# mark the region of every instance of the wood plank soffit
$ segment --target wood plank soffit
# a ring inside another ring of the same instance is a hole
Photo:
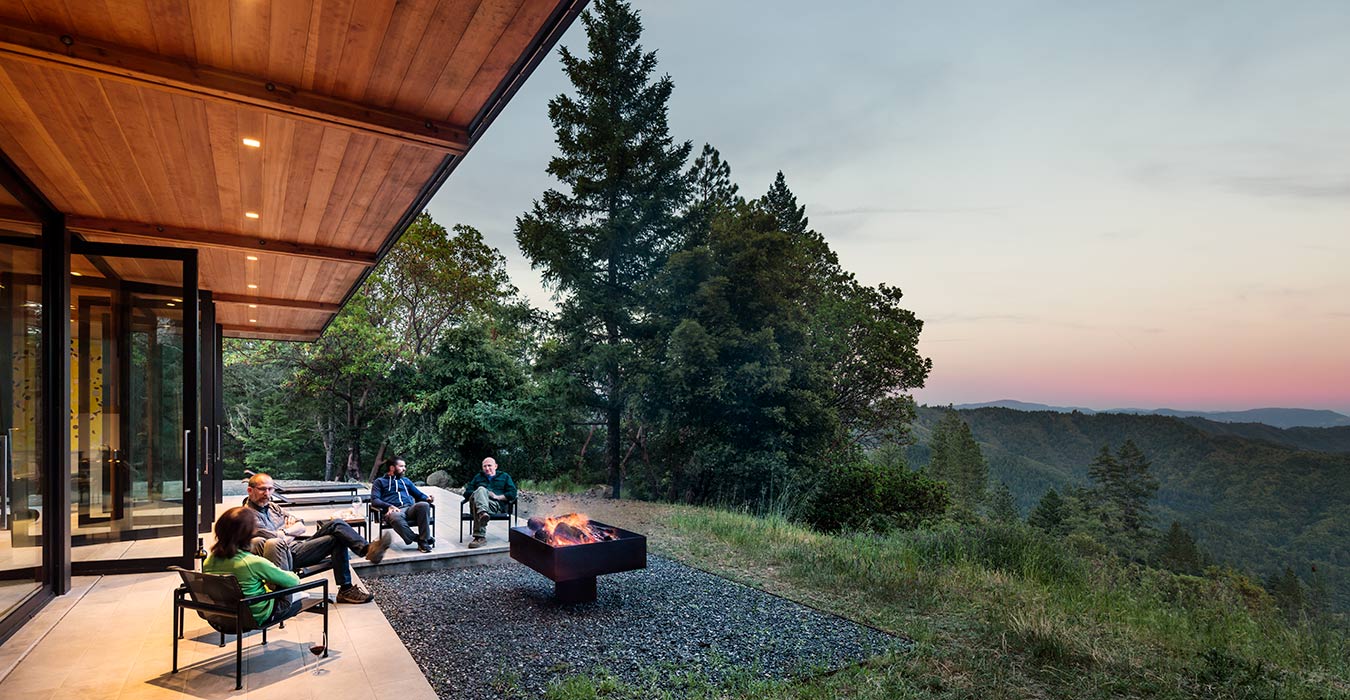
[[[21,26],[0,24],[0,55],[40,65],[52,65],[100,77],[157,89],[235,104],[240,104],[358,133],[370,134],[461,156],[469,146],[468,130],[463,126],[302,90],[262,78],[195,64],[113,45]]]
[[[377,253],[326,246],[307,244],[204,230],[76,216],[66,218],[69,230],[81,233],[111,235],[187,244],[205,247],[252,251],[280,255],[357,264],[365,266],[375,265]]]

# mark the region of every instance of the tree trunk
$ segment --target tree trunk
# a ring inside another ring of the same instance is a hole
[[[609,462],[609,476],[612,489],[611,497],[618,500],[621,496],[622,480],[620,468],[620,449],[621,409],[616,403],[611,392],[611,400],[607,412],[607,447]]]
[[[388,443],[387,437],[381,441],[370,470],[368,481],[374,482],[375,478],[380,475],[379,472],[380,463],[384,460],[384,456]]]
[[[324,449],[324,480],[329,481],[333,480],[335,438],[331,415],[316,418],[318,430]]]

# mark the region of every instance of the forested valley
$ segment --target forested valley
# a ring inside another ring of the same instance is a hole
[[[1266,581],[1290,569],[1306,584],[1325,587],[1336,608],[1350,609],[1350,480],[1350,428],[1274,428],[1258,424],[1225,424],[1199,419],[1144,415],[1029,412],[998,408],[957,411],[970,428],[988,465],[990,484],[1007,484],[1021,513],[1030,514],[1049,489],[1060,495],[1089,484],[1089,468],[1104,446],[1118,447],[1129,440],[1147,455],[1158,484],[1153,511],[1156,527],[1164,532],[1173,521],[1194,537],[1210,562],[1231,564]],[[947,410],[922,406],[915,425],[916,443],[907,449],[910,466],[921,469],[930,462],[932,436]]]

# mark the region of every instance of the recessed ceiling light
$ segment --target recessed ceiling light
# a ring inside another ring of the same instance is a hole
[[[258,285],[254,284],[249,284],[248,283],[247,288],[252,289],[258,289]]]
[[[78,277],[83,276],[81,272],[76,271],[72,271],[72,276]]]
[[[243,145],[254,148],[261,148],[261,141],[257,139],[253,138],[243,138],[242,141]]]
[[[181,303],[184,300],[181,298],[172,298],[172,301]]]
[[[260,218],[259,214],[255,212],[249,211],[244,214],[246,218],[253,219],[255,220]]]
[[[256,323],[257,321],[257,319],[249,319],[249,322],[252,323]]]
[[[175,305],[175,303],[171,302],[169,302],[165,304],[167,305],[165,306],[174,307]]]
[[[259,260],[258,256],[254,255],[247,255],[246,258],[249,261],[255,261]]]
[[[255,309],[259,306],[256,304],[249,304],[248,307],[252,309]]]

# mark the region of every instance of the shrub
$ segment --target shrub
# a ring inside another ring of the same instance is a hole
[[[941,516],[951,504],[946,484],[931,479],[921,473],[910,471],[902,465],[882,465],[864,459],[836,465],[824,471],[818,480],[807,511],[807,518],[815,528],[828,532],[865,529],[884,532],[891,529],[914,527],[924,520]]]

